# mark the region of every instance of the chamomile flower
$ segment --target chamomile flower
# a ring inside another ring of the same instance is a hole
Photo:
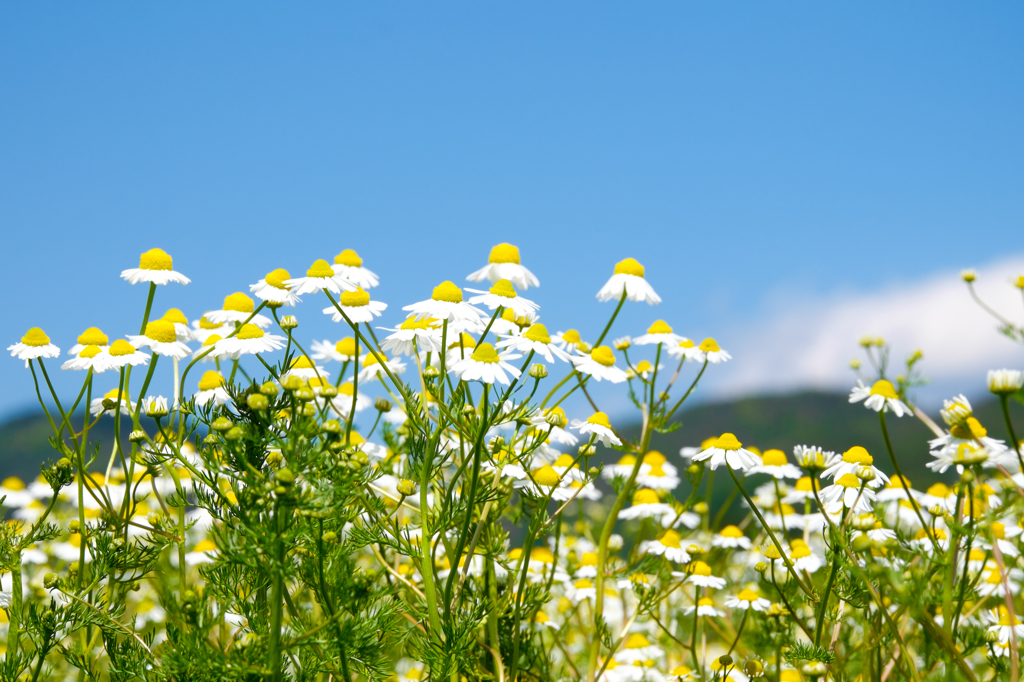
[[[509,363],[508,360],[517,359],[520,355],[507,352],[499,354],[490,343],[482,343],[475,348],[470,356],[453,363],[452,372],[463,381],[480,381],[487,384],[492,384],[496,382],[506,385],[510,385],[510,380],[506,373],[517,379],[520,375],[520,370]]]
[[[609,420],[606,414],[602,412],[596,412],[584,422],[579,420],[573,420],[570,424],[571,428],[579,431],[581,435],[592,434],[596,440],[603,443],[606,447],[610,447],[622,444],[621,440],[617,437],[612,428]]]
[[[293,358],[287,371],[282,374],[282,383],[288,376],[296,376],[304,380],[309,380],[315,378],[329,378],[330,374],[323,368],[314,364],[311,359],[303,355],[300,355]]]
[[[524,290],[531,286],[538,287],[540,282],[525,266],[521,265],[518,247],[505,243],[494,246],[491,250],[488,265],[470,274],[466,279],[475,282],[489,281],[493,283],[503,279]]]
[[[687,566],[685,572],[673,572],[673,577],[680,578],[685,578],[686,582],[705,588],[720,589],[726,585],[726,579],[712,575],[712,569],[707,563],[698,560]]]
[[[333,344],[327,340],[319,341],[314,341],[311,345],[311,359],[319,361],[327,361],[348,362],[357,359],[357,353],[356,340],[352,337],[346,337]]]
[[[291,278],[290,273],[282,267],[267,273],[265,277],[249,287],[251,292],[258,298],[266,302],[271,306],[281,306],[285,305],[293,307],[300,301],[299,297],[292,291],[287,283]]]
[[[122,339],[117,339],[108,348],[102,363],[103,370],[112,369],[120,369],[126,366],[135,366],[147,364],[150,356],[139,350],[132,344]]]
[[[382,374],[386,375],[385,367],[393,374],[401,374],[405,372],[406,368],[406,364],[396,359],[387,360],[386,356],[381,356],[384,360],[383,366],[376,355],[369,353],[364,358],[362,364],[362,369],[359,371],[358,378],[359,383],[365,383],[378,379]]]
[[[668,347],[666,350],[669,356],[676,358],[682,357],[688,360],[703,362],[705,357],[705,353],[699,349],[693,341],[687,338],[682,338],[678,344]]]
[[[622,650],[616,655],[616,659],[620,662],[629,663],[642,662],[654,659],[659,659],[664,656],[664,651],[660,648],[650,642],[646,636],[640,633],[631,633],[627,639]]]
[[[616,264],[612,277],[607,282],[598,292],[597,297],[599,301],[617,301],[625,295],[630,301],[645,302],[652,305],[660,303],[661,299],[655,292],[653,288],[644,278],[644,267],[637,261],[631,258],[627,258]]]
[[[820,446],[798,445],[793,448],[794,457],[799,467],[812,473],[826,470],[834,464],[841,458],[833,452],[829,451],[824,451]]]
[[[744,589],[734,596],[729,597],[724,604],[729,608],[744,610],[765,611],[772,603],[768,600],[760,597],[758,593],[750,589]]]
[[[869,512],[873,508],[875,493],[868,487],[853,473],[847,473],[838,476],[834,484],[823,488],[820,494],[821,499],[827,513],[832,514],[839,514],[844,508],[853,510],[855,514],[861,514]]]
[[[525,314],[518,314],[513,310],[509,308],[505,308],[498,317],[493,320],[490,331],[498,337],[513,336],[521,335],[524,330],[539,320],[539,315],[535,312],[529,312]]]
[[[106,353],[104,349],[95,345],[91,345],[82,348],[74,357],[64,362],[61,367],[62,370],[87,370],[91,369],[97,373],[103,372],[106,368]]]
[[[368,289],[378,286],[379,280],[377,275],[363,266],[363,260],[354,250],[346,249],[335,256],[333,267],[336,276],[346,281],[351,282],[364,289]]]
[[[539,323],[531,325],[521,336],[514,336],[501,340],[496,344],[496,348],[506,348],[523,353],[532,351],[544,358],[548,362],[552,363],[557,359],[569,362],[572,357],[565,351],[553,344],[545,326]]]
[[[90,405],[90,414],[95,417],[105,413],[112,414],[118,407],[118,398],[119,388],[114,388],[101,397],[93,399]],[[131,416],[134,412],[136,405],[130,401],[128,395],[122,392],[121,396],[120,407],[121,414],[127,416]]]
[[[211,322],[203,315],[199,320],[193,321],[191,325],[191,333],[196,341],[204,342],[211,336],[216,335],[222,338],[228,337],[234,330],[235,324],[215,324]]]
[[[743,448],[741,444],[732,433],[725,433],[717,439],[713,445],[692,457],[693,461],[697,462],[709,460],[709,466],[713,472],[724,463],[734,470],[744,471],[759,464],[758,457],[752,452]]]
[[[356,291],[357,285],[336,275],[332,266],[322,259],[317,259],[307,271],[305,277],[294,278],[286,280],[285,283],[295,295],[300,295],[325,291],[338,295],[343,291]]]
[[[771,449],[764,452],[761,464],[753,467],[749,469],[748,474],[756,474],[760,473],[767,474],[777,479],[781,480],[786,478],[797,479],[801,478],[802,474],[801,470],[797,467],[788,463],[785,453],[777,449]]]
[[[381,345],[382,350],[397,355],[414,356],[418,350],[425,352],[437,352],[441,350],[442,342],[442,331],[439,320],[430,317],[419,319],[414,314],[400,324],[398,328],[378,328],[392,333],[385,338]]]
[[[849,399],[850,404],[863,401],[866,407],[878,412],[891,410],[897,417],[901,417],[905,414],[911,414],[912,410],[900,400],[892,384],[886,380],[879,380],[869,388],[860,381],[857,386],[852,389]]]
[[[79,354],[84,349],[89,346],[96,346],[104,350],[109,344],[109,337],[97,327],[90,327],[77,337],[77,343],[70,348],[68,352],[73,355]]]
[[[141,254],[139,267],[122,271],[121,278],[134,285],[140,282],[147,282],[158,285],[165,285],[172,281],[185,285],[190,282],[189,278],[173,270],[172,257],[159,248],[154,248]]]
[[[674,490],[680,482],[677,469],[669,463],[663,454],[657,451],[651,451],[644,455],[642,464],[636,480],[638,485],[657,490]]]
[[[873,466],[873,457],[862,446],[853,446],[821,473],[821,478],[831,477],[838,478],[845,474],[857,474],[859,470],[866,468],[872,472],[873,476],[868,482],[868,486],[874,488],[881,487],[889,482],[888,476],[879,469]]]
[[[573,349],[581,349],[587,346],[582,340],[578,331],[574,329],[570,329],[563,332],[559,332],[552,338],[552,343],[563,350],[569,351]]]
[[[192,550],[185,554],[185,563],[190,566],[213,563],[219,552],[214,542],[208,539],[204,539],[195,545]]]
[[[221,341],[224,337],[218,334],[210,334],[192,354],[193,359],[203,363],[213,362],[219,359],[222,354],[217,351],[217,342]]]
[[[696,605],[687,606],[684,611],[685,615],[692,615],[696,609],[698,616],[715,617],[725,617],[725,612],[718,609],[711,598],[704,597],[699,599]],[[682,679],[693,679],[684,676]],[[685,669],[689,673],[689,667]]]
[[[596,590],[592,581],[585,578],[576,581],[565,588],[566,597],[574,604],[578,604],[585,600],[592,600],[596,598]]]
[[[11,509],[19,508],[29,504],[34,500],[34,496],[27,490],[23,481],[15,476],[4,479],[0,485],[0,496],[3,500],[2,506]]]
[[[999,643],[1004,644],[1008,644],[1011,640],[1011,630],[1013,631],[1018,641],[1024,639],[1024,625],[1015,615],[1011,616],[1005,606],[999,606],[998,608],[986,611],[983,615],[986,622],[990,624],[987,631],[996,633]]]
[[[544,465],[531,471],[527,477],[521,480],[517,480],[514,485],[518,488],[529,492],[535,496],[542,497],[553,494],[558,488],[567,488],[568,481],[564,480],[551,465]],[[506,471],[511,466],[505,466]]]
[[[697,346],[697,350],[692,355],[692,359],[698,362],[707,362],[713,364],[718,364],[732,359],[732,356],[726,351],[720,348],[715,339],[711,338],[706,338]]]
[[[271,319],[260,314],[253,315],[255,308],[253,299],[241,292],[236,292],[224,298],[222,309],[205,313],[204,317],[213,324],[226,325],[232,325],[236,323],[248,323],[264,329],[270,326]]]
[[[405,311],[415,314],[417,319],[432,318],[458,324],[461,328],[457,331],[482,331],[485,323],[481,320],[482,312],[463,300],[463,291],[451,281],[445,281],[434,288],[430,299],[403,307]]]
[[[659,534],[657,538],[641,543],[640,552],[654,554],[664,556],[671,561],[679,563],[686,563],[690,561],[690,555],[682,546],[682,539],[680,534],[676,531],[672,529],[667,529]]]
[[[11,356],[25,361],[26,368],[30,360],[41,358],[54,358],[59,356],[60,350],[57,346],[51,343],[49,338],[38,326],[29,329],[19,342],[9,346],[7,350],[11,352]]]
[[[226,381],[220,372],[211,370],[204,373],[198,384],[198,392],[193,396],[195,404],[198,406],[206,405],[212,401],[215,406],[221,406],[225,404],[230,400],[230,396],[225,388]]]
[[[354,406],[357,413],[362,411],[369,407],[373,404],[373,400],[364,393],[356,391],[352,383],[345,382],[337,387],[338,392],[337,396],[333,397],[330,402],[331,408],[343,417],[348,417]]]
[[[791,548],[790,557],[794,567],[799,571],[805,571],[809,573],[813,573],[820,569],[823,565],[822,558],[815,554],[805,542],[800,538],[796,538],[791,541]]]
[[[375,301],[371,301],[369,293],[360,287],[353,291],[346,291],[341,293],[338,300],[338,306],[342,311],[332,305],[323,309],[324,314],[331,315],[334,322],[342,322],[345,318],[342,313],[354,324],[369,322],[380,316],[387,307],[386,303]]]
[[[1007,567],[1004,584],[1004,575],[995,561],[989,561],[982,574],[982,579],[975,589],[979,596],[984,597],[994,596],[1003,599],[1009,594],[1015,597],[1020,591],[1020,582],[1024,576],[1024,571],[1015,567]]]
[[[666,516],[670,522],[676,513],[672,506],[662,502],[657,492],[651,489],[641,488],[633,496],[631,506],[620,512],[619,519],[658,518],[664,520]]]
[[[215,352],[221,356],[236,359],[242,355],[268,353],[283,348],[286,341],[284,337],[268,334],[254,324],[249,323],[242,325],[235,336],[223,339],[215,343]]]
[[[143,399],[142,404],[142,412],[148,416],[153,418],[166,416],[169,412],[168,401],[166,397],[162,396],[150,396]]]
[[[626,372],[615,366],[615,357],[613,351],[607,346],[598,346],[588,354],[573,356],[571,359],[577,371],[592,377],[597,381],[606,379],[612,383],[622,383],[628,379]]]
[[[657,320],[648,328],[647,333],[631,340],[634,345],[645,345],[664,344],[669,347],[677,346],[685,338],[673,333],[672,329],[667,323],[662,320]]]
[[[1018,370],[1002,369],[1000,370],[989,370],[987,374],[987,386],[990,392],[997,395],[1010,395],[1019,391],[1024,385],[1024,371]]]
[[[511,282],[506,279],[500,279],[486,292],[467,288],[467,291],[478,294],[470,299],[470,304],[482,304],[493,311],[499,307],[512,310],[515,315],[527,315],[533,313],[540,307],[535,303],[518,295]]]
[[[174,323],[163,320],[156,320],[147,323],[144,334],[128,336],[129,341],[136,349],[147,348],[159,355],[180,359],[187,357],[193,352],[186,344],[177,340],[177,332]]]
[[[712,538],[712,546],[736,549],[751,549],[752,543],[744,534],[736,525],[728,525]]]

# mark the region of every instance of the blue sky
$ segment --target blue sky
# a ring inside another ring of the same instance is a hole
[[[314,259],[354,247],[384,280],[374,296],[392,304],[391,323],[401,305],[424,298],[441,279],[460,280],[483,263],[492,244],[511,240],[543,284],[536,296],[551,330],[573,326],[595,335],[611,310],[593,299],[617,259],[639,258],[665,302],[657,309],[633,303],[617,332],[638,334],[658,316],[689,336],[715,335],[725,347],[748,344],[768,322],[764,312],[792,299],[868,295],[1021,254],[1024,181],[1024,6],[1010,3],[431,3],[220,3],[8,3],[0,7],[0,259],[7,284],[0,326],[5,347],[37,324],[65,349],[85,326],[98,325],[113,336],[137,332],[145,292],[117,278],[150,246],[165,248],[193,284],[161,290],[158,312],[173,304],[195,317],[278,266],[300,272]],[[0,362],[0,417],[31,403],[31,378],[17,360]],[[311,302],[298,309],[307,339],[339,336]],[[744,373],[739,357],[730,371]]]

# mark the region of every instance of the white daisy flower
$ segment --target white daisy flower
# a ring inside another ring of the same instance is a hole
[[[515,487],[528,492],[537,497],[543,497],[550,494],[553,498],[555,492],[560,489],[567,489],[569,481],[563,479],[551,465],[544,465],[532,470],[527,478],[515,482]],[[512,469],[512,465],[507,465],[504,470]]]
[[[565,588],[566,597],[574,604],[578,604],[585,600],[592,600],[596,598],[596,590],[591,580],[584,578],[577,581]]]
[[[431,317],[419,319],[413,314],[400,324],[398,328],[377,328],[392,333],[385,338],[381,345],[382,350],[397,355],[413,356],[418,350],[435,353],[441,350],[442,332],[439,321]]]
[[[892,410],[897,417],[901,417],[905,414],[911,414],[912,410],[900,400],[892,384],[886,380],[878,380],[869,389],[862,381],[858,381],[858,386],[852,389],[849,399],[850,403],[864,401],[866,407],[878,412]]]
[[[262,315],[253,315],[255,308],[253,299],[241,292],[237,292],[224,298],[222,310],[208,311],[203,317],[211,323],[221,325],[227,325],[233,330],[234,323],[243,323],[247,322],[263,329],[270,327],[271,319]]]
[[[987,468],[999,465],[1004,467],[1016,463],[1016,459],[1010,450],[1002,446],[1002,442],[987,438],[982,440],[997,443],[994,448],[983,442],[981,446],[973,442],[965,441],[955,444],[948,444],[937,450],[930,453],[935,459],[925,465],[929,468],[940,473],[944,473],[951,467],[955,466],[958,473],[962,474],[966,467],[979,464]]]
[[[606,379],[612,383],[620,383],[626,381],[628,377],[625,371],[615,367],[615,357],[613,351],[607,346],[597,346],[589,354],[574,356],[571,359],[577,371],[593,377],[597,382]]]
[[[296,376],[307,381],[314,378],[329,378],[330,374],[327,370],[322,367],[315,365],[310,359],[303,355],[298,355],[292,361],[288,369],[281,377],[282,383],[288,376]]]
[[[198,384],[198,392],[193,396],[196,406],[203,406],[212,401],[216,407],[222,406],[230,400],[230,396],[225,388],[226,381],[220,372],[211,370],[204,373]]]
[[[159,355],[180,359],[187,357],[192,353],[191,349],[185,344],[177,340],[177,333],[174,323],[163,320],[155,320],[146,324],[144,335],[127,336],[129,341],[136,349],[147,348]]]
[[[511,282],[506,279],[499,279],[487,292],[467,288],[467,291],[478,294],[470,299],[470,304],[485,304],[489,310],[494,310],[500,307],[511,310],[517,315],[528,315],[536,312],[539,306],[535,303],[518,295]]]
[[[587,345],[582,340],[578,331],[574,329],[570,329],[563,332],[559,332],[552,338],[552,343],[563,350],[569,351],[573,349],[581,348]]]
[[[249,287],[251,292],[258,298],[273,306],[281,306],[285,305],[293,307],[300,301],[299,297],[291,291],[287,282],[292,279],[290,273],[282,267],[267,273],[265,277]]]
[[[777,479],[781,480],[786,478],[797,479],[802,478],[802,471],[797,467],[788,463],[785,453],[777,449],[771,449],[763,452],[761,464],[753,467],[749,469],[748,474],[756,474],[760,473],[767,474]]]
[[[164,396],[150,396],[143,399],[142,404],[142,410],[144,414],[150,417],[161,417],[169,414],[168,401]]]
[[[712,575],[712,569],[707,563],[698,560],[687,566],[685,572],[673,572],[672,575],[677,578],[683,578],[688,582],[697,586],[712,589],[722,589],[726,584],[727,580]]]
[[[681,545],[681,537],[679,533],[672,529],[667,529],[659,534],[657,538],[641,543],[640,550],[641,554],[648,553],[664,556],[671,561],[679,563],[686,563],[690,561],[690,555]]]
[[[669,347],[677,347],[685,338],[673,333],[672,329],[664,320],[657,320],[648,328],[647,333],[631,340],[634,345],[648,345],[663,344]]]
[[[489,281],[493,283],[503,279],[524,290],[531,286],[538,287],[540,282],[527,268],[521,265],[518,247],[505,243],[493,247],[490,253],[488,265],[470,274],[466,279],[475,282]]]
[[[512,336],[501,341],[496,344],[496,348],[507,348],[524,353],[533,351],[552,364],[557,359],[569,362],[572,357],[565,351],[553,344],[545,326],[539,323],[531,325],[521,336]]]
[[[711,471],[715,470],[724,463],[734,470],[744,471],[758,464],[758,457],[752,452],[743,448],[741,444],[732,433],[725,433],[716,440],[714,445],[693,456],[692,460],[696,462],[708,460]]]
[[[228,357],[232,359],[238,359],[241,355],[267,353],[284,348],[286,340],[284,337],[268,334],[254,324],[249,323],[243,325],[233,337],[225,338],[215,343],[215,352],[224,357]]]
[[[90,327],[83,332],[77,339],[77,343],[68,350],[69,354],[75,355],[80,353],[85,348],[92,345],[105,349],[109,344],[109,337],[98,328],[94,327]]]
[[[405,311],[414,313],[418,319],[430,318],[462,324],[468,330],[483,331],[484,323],[481,319],[482,313],[468,303],[463,301],[463,291],[451,281],[444,281],[432,290],[432,298],[403,307]]]
[[[712,538],[712,546],[717,547],[746,549],[750,549],[752,545],[750,539],[746,537],[741,529],[734,525],[728,525]]]
[[[384,355],[385,364],[381,365],[377,357],[374,354],[370,353],[364,357],[358,379],[359,383],[366,383],[379,378],[381,374],[386,375],[384,368],[385,366],[393,374],[402,374],[406,369],[406,364],[396,359],[388,359]]]
[[[365,289],[373,288],[379,285],[379,280],[377,275],[363,266],[363,260],[354,250],[346,249],[335,256],[333,267],[336,276]]]
[[[828,469],[840,459],[838,455],[831,451],[825,451],[819,446],[798,445],[793,448],[794,457],[799,467],[813,472]]]
[[[729,608],[747,610],[764,611],[771,605],[770,601],[759,596],[758,593],[750,589],[744,589],[735,596],[729,597],[724,604]]]
[[[1018,370],[1002,369],[1000,370],[989,370],[987,374],[987,386],[991,393],[998,395],[1009,395],[1020,391],[1024,383],[1024,371]]]
[[[355,324],[372,321],[375,317],[379,317],[387,307],[386,303],[375,301],[371,301],[369,293],[360,287],[353,291],[346,291],[341,293],[338,300],[338,305],[351,322]],[[323,309],[324,315],[331,315],[334,322],[341,322],[345,319],[340,311],[332,305]]]
[[[4,500],[2,505],[9,509],[14,509],[22,507],[29,504],[34,500],[34,496],[26,490],[26,486],[22,480],[15,476],[4,479],[0,485],[0,497]],[[0,608],[7,608],[4,606],[0,606]]]
[[[520,370],[506,361],[518,358],[522,355],[506,352],[500,355],[490,343],[482,343],[477,346],[469,357],[458,361],[452,367],[452,372],[463,381],[480,381],[491,385],[496,381],[505,385],[510,385],[510,381],[506,373],[507,372],[517,379],[520,375]]]
[[[49,338],[38,326],[29,329],[18,343],[9,346],[7,350],[11,352],[11,356],[25,361],[27,367],[30,360],[41,358],[54,358],[59,356],[60,350],[57,346],[51,343]]]
[[[596,412],[584,422],[579,420],[573,420],[570,425],[571,428],[580,432],[581,436],[588,434],[593,434],[597,441],[602,442],[606,447],[610,447],[623,444],[613,431],[609,420],[607,414],[600,412]]]
[[[209,563],[213,563],[219,552],[214,542],[208,539],[204,539],[197,544],[193,549],[185,554],[185,563],[190,566]]]
[[[830,514],[837,514],[842,512],[844,508],[853,510],[855,514],[862,514],[872,511],[876,494],[867,485],[862,487],[863,483],[855,474],[847,473],[838,477],[833,485],[827,486],[821,490],[820,496],[826,512]]]
[[[654,659],[659,659],[664,656],[664,651],[660,648],[650,642],[646,636],[640,633],[631,633],[623,646],[623,650],[616,655],[616,660],[623,663],[630,663],[643,662]]]
[[[625,294],[629,300],[638,302],[643,301],[651,305],[660,303],[661,299],[655,292],[653,288],[644,278],[644,267],[638,262],[631,258],[627,258],[616,264],[613,275],[599,291],[597,295],[598,300],[603,302],[612,300],[617,301]]]
[[[697,347],[696,351],[692,355],[692,359],[698,362],[707,362],[713,364],[718,364],[732,359],[732,356],[726,351],[720,348],[714,338],[706,338]]]
[[[687,606],[684,611],[685,615],[692,615],[696,609],[698,616],[717,617],[725,617],[725,612],[716,608],[713,600],[708,597],[702,597],[695,606]],[[686,667],[686,673],[690,673],[690,669]],[[683,679],[687,679],[686,675],[682,675]],[[672,672],[675,675],[677,669]]]
[[[193,359],[206,363],[216,361],[222,356],[222,352],[218,352],[216,344],[224,338],[219,334],[210,334],[203,342],[192,354]]]
[[[135,366],[147,364],[150,356],[147,354],[137,349],[134,345],[123,339],[117,339],[108,348],[102,364],[103,370],[112,369],[120,369],[128,365]]]
[[[155,248],[141,254],[139,268],[122,270],[121,277],[133,285],[142,282],[148,282],[159,285],[165,285],[170,282],[185,284],[190,282],[189,278],[173,270],[172,257],[161,249]]]
[[[796,538],[791,541],[791,548],[790,557],[794,568],[800,571],[805,571],[809,573],[813,573],[820,569],[824,564],[822,558],[815,554],[802,539]]]
[[[688,360],[703,362],[705,356],[704,352],[699,349],[692,340],[686,338],[682,338],[679,343],[666,349],[669,356],[677,358],[684,357]]]
[[[90,414],[95,417],[105,413],[113,414],[118,405],[118,388],[114,388],[101,397],[93,399],[90,405]],[[136,405],[128,399],[127,394],[122,393],[120,408],[122,415],[131,416],[134,412]]]
[[[211,335],[217,335],[224,339],[234,331],[235,324],[215,324],[211,322],[203,315],[199,320],[191,322],[191,332],[194,339],[204,343]]]
[[[674,517],[676,513],[672,506],[662,502],[657,492],[651,489],[641,488],[633,496],[631,506],[621,512],[619,518],[624,519],[657,518],[669,521]]]
[[[74,357],[64,362],[61,367],[62,370],[87,370],[92,369],[97,373],[103,372],[106,368],[106,353],[104,349],[94,345],[90,345],[82,348]]]
[[[361,392],[356,392],[352,383],[345,382],[337,387],[339,393],[329,401],[332,408],[343,417],[347,418],[353,407],[353,400],[355,403],[355,410],[357,413],[362,411],[369,407],[373,404],[373,400],[365,394]]]
[[[986,622],[992,624],[988,627],[988,631],[993,632],[997,634],[999,643],[1008,645],[1011,640],[1011,630],[1015,632],[1018,641],[1024,639],[1024,625],[1015,615],[1011,617],[1010,613],[1005,606],[999,606],[998,609],[992,609],[983,613],[983,617]]]
[[[879,469],[873,466],[873,457],[862,446],[854,446],[845,452],[842,457],[836,460],[822,472],[821,478],[831,477],[836,478],[846,474],[856,474],[861,468],[867,468],[874,474],[874,478],[868,481],[868,486],[874,488],[881,487],[889,482],[888,476]]]
[[[349,362],[357,359],[356,354],[356,340],[352,337],[346,337],[333,344],[327,340],[319,341],[313,341],[311,348],[311,358],[318,361],[326,361]]]
[[[322,259],[317,259],[308,270],[305,277],[295,278],[284,281],[294,294],[299,295],[327,291],[337,295],[344,291],[354,291],[357,287],[354,283],[337,276],[332,266]]]

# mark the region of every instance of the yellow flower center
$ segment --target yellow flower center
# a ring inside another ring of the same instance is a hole
[[[205,316],[200,317],[199,325],[200,329],[209,330],[215,329],[219,329],[222,325],[217,324],[209,322]]]
[[[604,427],[611,430],[611,425],[606,413],[601,412],[597,412],[587,419],[588,423]]]
[[[339,298],[340,305],[348,307],[358,307],[367,306],[370,301],[370,294],[360,287],[355,291],[346,291],[342,292]]]
[[[139,269],[146,270],[172,270],[172,257],[158,247],[147,251],[140,255],[140,262]]]
[[[349,249],[345,249],[335,256],[334,261],[337,264],[349,267],[361,267],[363,262],[363,261],[354,250]]]
[[[549,464],[532,471],[532,475],[535,482],[540,485],[550,487],[557,485],[560,481],[560,476]]]
[[[370,353],[364,359],[362,364],[364,368],[374,365],[380,364],[379,360],[374,354]]]
[[[643,458],[644,463],[654,466],[658,466],[664,464],[668,459],[659,451],[652,450],[645,454]]]
[[[561,454],[556,460],[553,465],[558,467],[565,468],[569,467],[573,465],[574,459],[571,455],[567,454]]]
[[[927,489],[926,493],[931,496],[940,498],[944,498],[948,496],[950,491],[948,487],[941,483],[935,483]]]
[[[656,491],[646,488],[644,488],[637,491],[633,496],[632,503],[634,506],[659,503],[660,499]]]
[[[524,333],[524,337],[532,341],[546,344],[550,343],[551,340],[546,328],[543,324],[535,323]]]
[[[265,282],[269,285],[279,289],[286,290],[290,288],[284,283],[291,278],[290,272],[282,268],[278,268],[268,273],[265,277]]]
[[[578,331],[570,329],[565,332],[561,334],[563,340],[568,344],[579,345],[582,341]]]
[[[434,318],[430,318],[416,319],[416,316],[411,316],[401,323],[400,329],[406,330],[427,329],[434,325],[438,321]]]
[[[735,525],[729,525],[724,528],[719,532],[722,537],[737,539],[744,536],[743,532]]]
[[[155,341],[163,343],[172,343],[176,341],[176,332],[174,324],[165,320],[156,320],[146,324],[145,335],[146,337]]]
[[[517,247],[507,243],[502,243],[492,247],[489,257],[489,262],[494,264],[509,263],[520,264],[520,255]]]
[[[26,486],[22,480],[16,477],[9,477],[4,479],[0,486],[8,490],[17,491],[24,490]]]
[[[245,313],[250,313],[254,311],[254,303],[252,299],[244,293],[238,292],[225,297],[222,310]]]
[[[975,417],[969,417],[964,424],[956,424],[950,428],[950,433],[957,438],[968,439],[982,438],[987,436],[987,431]]]
[[[217,548],[214,542],[208,539],[205,539],[201,541],[194,547],[193,552],[201,552],[216,551]]]
[[[762,459],[763,466],[781,466],[787,464],[787,459],[785,453],[777,449],[770,449],[763,454]]]
[[[122,339],[118,339],[111,344],[108,350],[109,355],[117,357],[130,355],[136,352],[136,349],[128,342]]]
[[[798,545],[794,542],[791,551],[791,557],[795,559],[805,558],[811,556],[811,552],[809,548],[805,545]]]
[[[499,357],[493,346],[488,343],[482,343],[475,349],[471,356],[472,359],[479,362],[490,363],[499,363]]]
[[[83,332],[77,339],[77,342],[82,345],[89,345],[104,346],[108,345],[109,341],[108,337],[98,328],[94,327],[90,327]]]
[[[432,294],[432,300],[453,303],[461,303],[463,299],[463,294],[461,289],[451,281],[444,281],[433,289]]]
[[[684,348],[693,348],[695,345],[692,340],[688,339],[684,339],[679,343],[679,347]]]
[[[219,341],[223,338],[218,334],[211,334],[202,344],[203,347],[213,346]]]
[[[594,348],[590,355],[594,361],[603,366],[609,367],[614,365],[615,359],[613,351],[607,346],[599,346]]]
[[[627,258],[615,264],[614,274],[624,274],[644,278],[644,268],[639,262],[632,258]]]
[[[868,466],[873,465],[873,458],[862,446],[855,446],[847,450],[843,455],[843,462]]]
[[[720,449],[732,451],[741,449],[742,445],[735,436],[733,433],[724,433],[716,440],[715,447]]]
[[[715,339],[711,338],[706,338],[699,346],[699,350],[706,352],[717,352],[721,350]]]
[[[854,473],[847,473],[836,480],[836,484],[848,488],[859,488],[861,484],[860,480]]]
[[[886,380],[878,380],[872,387],[870,391],[870,395],[879,395],[888,399],[897,399],[898,396],[892,384]]]
[[[338,353],[344,356],[354,356],[356,353],[356,340],[352,337],[346,337],[336,343],[335,348]]]
[[[802,492],[812,492],[812,482],[810,477],[803,476],[799,479],[796,484],[795,489]]]
[[[516,298],[517,294],[511,282],[505,279],[500,279],[489,289],[490,293],[502,297],[511,299]]]
[[[759,595],[751,589],[744,589],[736,596],[740,600],[749,602],[753,602],[759,599]]]
[[[294,358],[291,364],[291,369],[310,369],[314,368],[314,363],[306,356],[302,355]]]
[[[95,357],[100,354],[101,351],[99,347],[95,345],[90,345],[85,348],[79,353],[79,357],[87,358],[91,358]]]
[[[464,348],[469,349],[473,348],[477,345],[475,339],[467,333],[463,332],[460,336],[458,341],[452,343],[448,346],[449,350]]]
[[[581,565],[584,566],[596,566],[598,557],[596,553],[592,552],[587,552],[583,554]]]
[[[198,384],[199,391],[205,391],[212,390],[225,385],[225,379],[219,372],[212,370],[205,372]]]
[[[338,391],[340,395],[345,395],[350,397],[354,395],[355,390],[353,385],[349,382],[344,382],[338,387]]]
[[[307,277],[314,278],[330,278],[334,276],[333,268],[323,259],[316,259],[307,272]]]
[[[653,367],[651,363],[646,360],[642,360],[636,367],[636,372],[639,374],[643,374],[652,371]]]
[[[658,320],[649,327],[647,331],[648,334],[672,334],[672,328],[667,323],[662,320]]]
[[[658,539],[663,546],[673,548],[680,548],[681,544],[681,537],[679,533],[669,528],[668,530],[664,531]]]
[[[39,327],[33,327],[28,330],[21,340],[24,345],[34,347],[40,347],[48,345],[50,341],[47,335]]]
[[[627,649],[634,649],[646,647],[650,645],[649,641],[643,634],[635,633],[629,636],[625,645]]]
[[[262,338],[265,332],[255,325],[249,323],[243,325],[237,334],[237,339],[246,340]]]

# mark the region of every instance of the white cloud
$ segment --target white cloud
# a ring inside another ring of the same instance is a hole
[[[958,272],[942,272],[913,283],[889,286],[874,292],[797,300],[779,306],[733,336],[741,341],[728,346],[735,359],[727,375],[712,384],[714,392],[724,396],[755,393],[773,393],[805,388],[848,388],[855,380],[848,364],[853,357],[863,357],[856,341],[864,335],[881,336],[893,346],[893,363],[900,363],[917,348],[925,354],[921,368],[932,383],[932,389],[923,392],[921,398],[934,400],[939,392],[965,391],[969,394],[984,388],[985,371],[999,366],[1024,367],[1024,349],[996,331],[996,322],[972,300]],[[1021,291],[1010,285],[1010,279],[1024,273],[1024,257],[1003,259],[978,268],[977,292],[985,301],[1019,325],[1024,319]]]

